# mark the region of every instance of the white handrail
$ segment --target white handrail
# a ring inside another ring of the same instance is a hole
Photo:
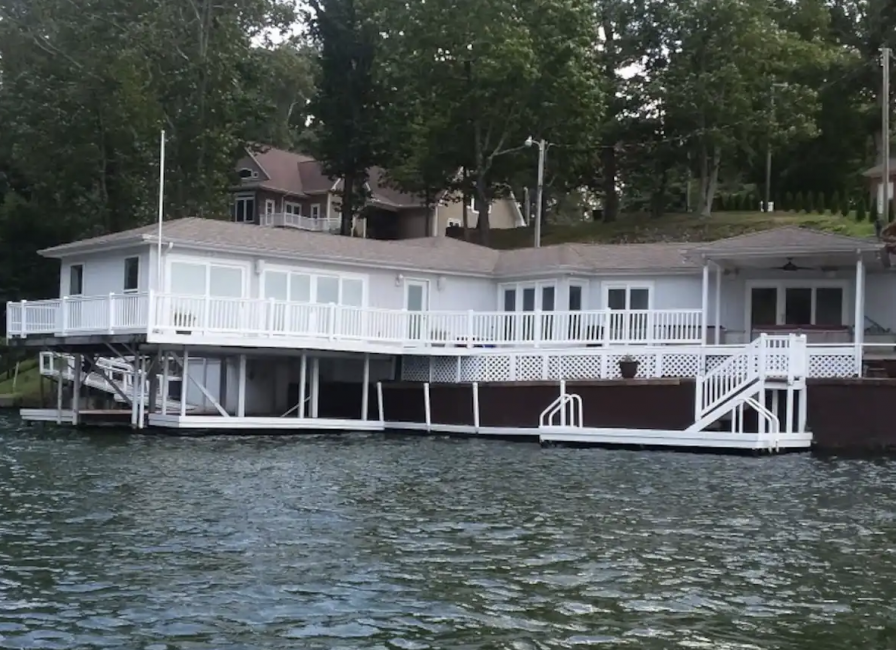
[[[779,448],[780,420],[777,416],[754,398],[746,396],[741,399],[742,404],[748,405],[754,409],[760,417],[762,417],[769,425],[770,433],[774,435],[773,441],[775,445],[768,448],[778,450]]]
[[[540,427],[554,426],[554,418],[561,413],[564,409],[569,408],[569,421],[564,425],[561,421],[561,426],[567,426],[577,428],[583,427],[583,405],[581,397],[577,394],[564,392],[553,401],[546,409],[542,411],[539,422]]]

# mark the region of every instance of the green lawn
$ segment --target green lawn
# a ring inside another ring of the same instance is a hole
[[[547,245],[571,242],[592,243],[631,243],[709,241],[782,226],[800,226],[861,237],[874,235],[874,225],[868,221],[857,222],[854,218],[828,214],[810,214],[786,212],[769,213],[753,212],[719,212],[707,219],[702,219],[691,214],[672,214],[657,218],[640,215],[623,215],[614,223],[588,222],[572,225],[545,224],[542,235],[542,245]],[[491,247],[504,249],[532,246],[533,236],[531,227],[509,230],[493,230]]]
[[[15,390],[13,390],[13,375],[6,379],[6,373],[0,374],[0,395],[17,395],[20,400],[25,404],[35,404],[39,403],[40,397],[40,377],[37,359],[28,359],[21,362],[17,379],[15,383]]]

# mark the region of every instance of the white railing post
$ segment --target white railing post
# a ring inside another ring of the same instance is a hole
[[[560,381],[560,426],[564,428],[567,424],[566,409],[567,411],[566,402],[566,382],[563,378]]]
[[[384,405],[384,400],[382,382],[377,382],[376,387],[377,393],[377,397],[379,421],[382,426],[385,422]]]
[[[276,303],[274,298],[270,298],[268,301],[268,309],[267,330],[269,336],[273,336],[275,331],[276,309]]]
[[[471,349],[473,345],[474,327],[474,311],[471,309],[467,311],[466,328],[466,347]]]
[[[423,386],[424,390],[424,398],[425,420],[426,427],[427,431],[431,431],[431,413],[430,390],[430,386],[429,382],[425,382]]]
[[[155,297],[155,292],[153,289],[149,289],[147,293],[147,300],[146,323],[147,331],[150,332],[154,329],[155,314],[156,310]]]
[[[115,325],[115,314],[114,293],[110,292],[108,295],[107,318],[107,331],[110,335],[114,333]]]
[[[27,336],[27,321],[26,317],[27,311],[27,300],[21,300],[21,307],[19,325],[19,334],[23,337]],[[8,331],[9,329],[9,322],[8,324]]]
[[[66,335],[68,328],[68,306],[69,302],[67,296],[63,296],[61,300],[60,307],[60,330],[63,336]]]
[[[203,317],[200,329],[204,332],[208,332],[210,328],[211,324],[211,298],[207,293],[204,297],[203,306]]]
[[[535,320],[533,331],[534,347],[540,347],[542,336],[542,310],[536,310],[532,313]]]
[[[480,410],[479,399],[478,382],[473,382],[472,386],[473,409],[474,431],[479,434],[480,424]]]
[[[328,335],[331,340],[335,339],[336,327],[336,314],[335,303],[329,303],[327,308],[328,310],[328,320],[329,330]]]
[[[768,338],[767,333],[762,333],[760,336],[760,342],[758,351],[757,370],[760,378],[764,378],[767,373],[766,362],[767,364],[766,353]]]

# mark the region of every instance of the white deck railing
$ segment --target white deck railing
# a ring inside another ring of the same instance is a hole
[[[270,213],[262,216],[261,222],[263,226],[285,227],[289,227],[307,231],[318,232],[339,232],[341,227],[341,218],[337,217],[313,217],[287,213]]]
[[[576,345],[580,346],[690,344],[701,343],[701,310],[603,310],[564,312],[478,312],[472,311],[420,312],[302,303],[263,299],[194,297],[159,294],[115,294],[95,297],[70,297],[47,301],[7,303],[7,336],[22,337],[38,334],[71,335],[155,332],[206,337],[212,335],[270,338],[319,339],[400,345],[407,347],[456,347],[477,348]]]

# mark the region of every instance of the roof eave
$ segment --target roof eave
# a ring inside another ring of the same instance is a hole
[[[144,234],[140,234],[112,242],[104,242],[93,244],[88,241],[83,243],[76,242],[48,248],[37,251],[40,256],[51,259],[63,259],[68,257],[112,251],[139,246],[149,243],[148,236]],[[152,241],[156,241],[156,237],[152,237]]]
[[[882,245],[871,245],[857,242],[854,246],[843,246],[824,248],[820,248],[809,246],[770,248],[755,248],[731,250],[714,250],[710,247],[693,249],[685,253],[685,257],[692,259],[703,259],[710,260],[723,257],[728,258],[736,257],[751,258],[790,256],[805,256],[814,255],[876,252],[882,249]]]

